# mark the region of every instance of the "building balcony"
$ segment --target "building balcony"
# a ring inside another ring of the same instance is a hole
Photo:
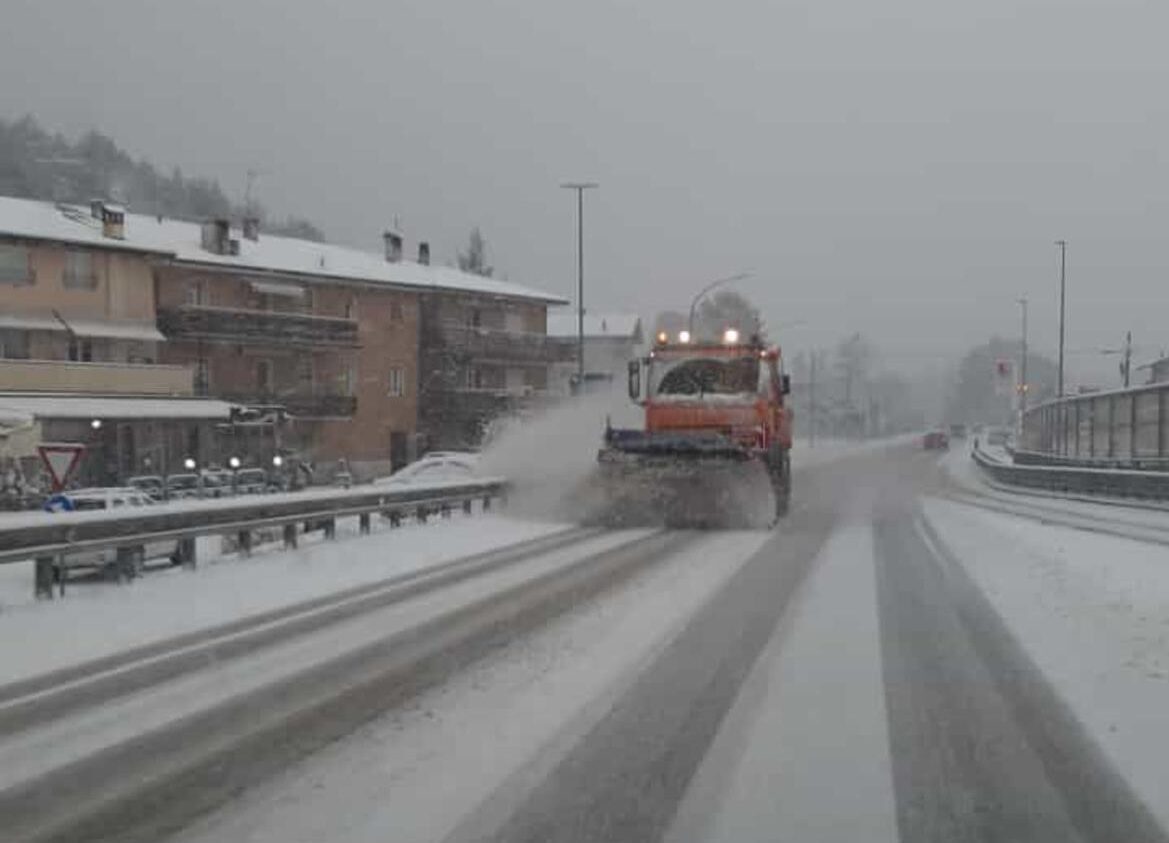
[[[436,339],[439,347],[480,360],[507,363],[550,364],[558,361],[566,353],[562,345],[548,338],[545,334],[509,331],[447,322],[437,326]]]
[[[223,394],[216,396],[233,404],[258,407],[280,407],[295,418],[308,419],[341,418],[350,418],[356,413],[357,403],[357,396],[320,392],[256,392]]]
[[[356,347],[358,343],[358,322],[352,319],[287,312],[214,307],[197,305],[184,305],[177,307],[159,309],[157,320],[158,327],[168,338],[177,340],[188,339],[235,343],[311,347]]]
[[[187,366],[121,363],[117,362],[87,362],[50,360],[0,359],[0,391],[64,393],[186,396],[193,396],[193,370]]]

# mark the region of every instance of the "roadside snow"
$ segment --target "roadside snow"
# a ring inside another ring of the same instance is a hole
[[[1084,532],[934,499],[925,499],[922,506],[927,519],[995,605],[1014,634],[1126,778],[1163,824],[1169,825],[1169,791],[1165,786],[1165,753],[1161,737],[1169,728],[1169,571],[1163,546]]]
[[[535,523],[494,516],[478,516],[425,525],[413,524],[367,536],[314,544],[297,549],[203,564],[194,572],[175,569],[147,576],[127,586],[71,586],[64,600],[31,602],[31,573],[16,570],[28,565],[0,566],[23,574],[19,594],[0,592],[0,598],[20,603],[0,606],[0,684],[136,646],[478,552],[540,536],[564,528],[563,524]],[[3,586],[13,588],[12,576],[7,571]]]
[[[441,841],[471,812],[471,828],[484,833],[528,791],[612,705],[627,685],[671,641],[698,606],[771,536],[764,532],[710,533],[663,564],[638,575],[624,588],[582,605],[535,634],[525,636],[413,701],[256,789],[178,835],[174,843],[231,840],[240,843],[307,843],[326,840],[342,843]]]

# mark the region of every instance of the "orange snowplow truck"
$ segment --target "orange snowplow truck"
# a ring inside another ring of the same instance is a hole
[[[742,341],[737,330],[727,329],[720,341],[693,341],[685,331],[674,341],[661,332],[646,358],[629,362],[629,397],[644,407],[644,430],[607,428],[598,460],[612,474],[647,477],[663,506],[675,506],[684,498],[683,515],[670,521],[705,521],[744,506],[745,499],[758,503],[758,477],[766,476],[774,501],[773,517],[787,513],[791,492],[790,451],[792,440],[792,416],[785,400],[790,390],[790,379],[782,370],[779,348],[765,346],[757,336]]]

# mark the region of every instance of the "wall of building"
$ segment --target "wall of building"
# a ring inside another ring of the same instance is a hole
[[[388,468],[396,433],[398,443],[406,442],[407,459],[414,457],[414,441],[418,428],[419,340],[420,304],[418,294],[369,288],[351,288],[356,294],[356,315],[358,322],[359,348],[356,353],[356,412],[352,419],[320,422],[316,445],[319,459],[347,459],[357,469],[362,464],[380,464],[379,468]],[[390,395],[392,369],[400,370],[401,395]]]
[[[115,252],[49,243],[28,243],[7,238],[0,241],[7,244],[21,244],[29,250],[34,276],[33,284],[23,285],[0,284],[6,312],[41,316],[50,314],[55,309],[65,317],[106,320],[153,322],[155,311],[153,269],[155,259],[145,254]],[[92,288],[66,287],[65,278],[66,254],[71,251],[89,252],[95,276]]]

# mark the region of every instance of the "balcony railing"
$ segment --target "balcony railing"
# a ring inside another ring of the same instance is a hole
[[[437,336],[438,341],[448,348],[479,359],[505,362],[548,363],[558,362],[566,353],[563,345],[551,340],[544,334],[512,331],[464,325],[459,323],[448,322],[438,325]]]
[[[248,406],[281,406],[294,417],[307,419],[322,418],[350,418],[356,413],[357,403],[357,396],[318,392],[293,392],[289,393],[256,391],[251,393],[238,393],[222,394],[218,396],[224,400],[237,404]]]
[[[108,394],[188,396],[193,394],[193,371],[187,366],[75,361],[0,359],[0,391]]]
[[[157,324],[160,330],[171,339],[197,339],[245,344],[354,347],[358,345],[357,320],[297,313],[190,305],[158,310]]]

